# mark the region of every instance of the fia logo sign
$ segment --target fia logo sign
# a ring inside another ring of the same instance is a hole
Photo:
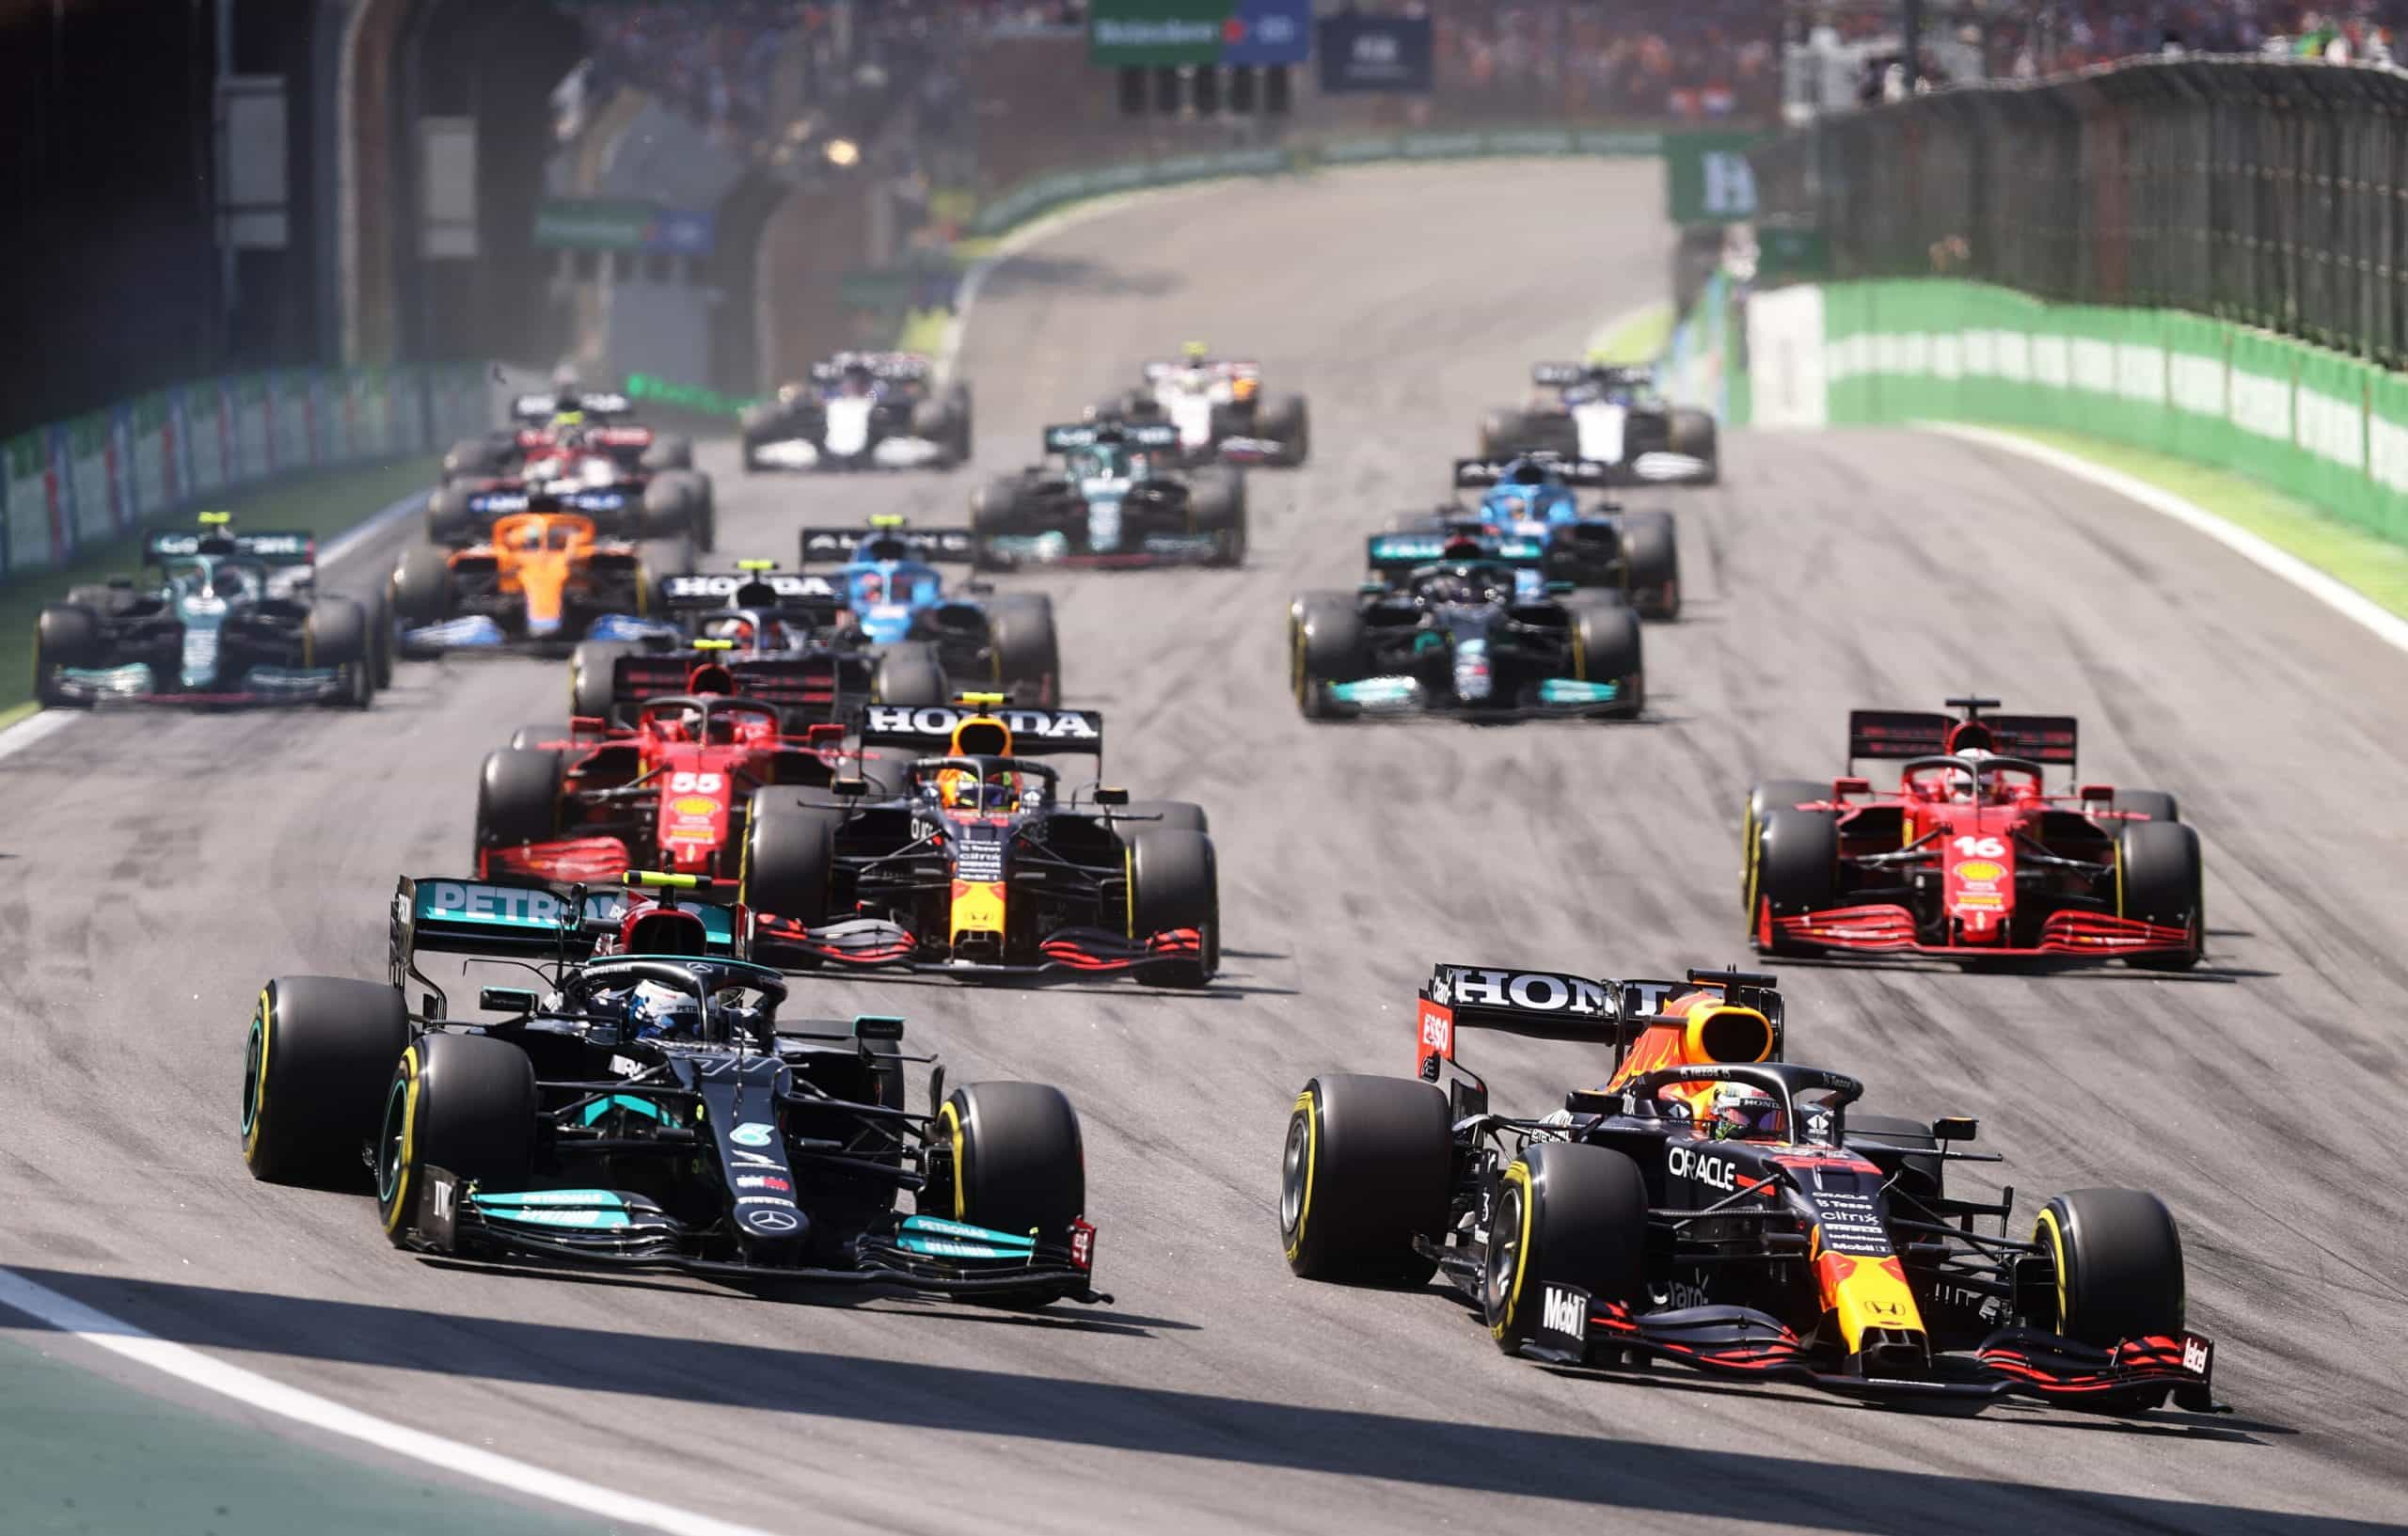
[[[1585,1295],[1576,1291],[1548,1284],[1543,1291],[1541,1325],[1546,1330],[1585,1342],[1588,1315]]]

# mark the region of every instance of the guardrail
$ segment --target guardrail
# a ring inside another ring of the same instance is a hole
[[[371,370],[283,370],[209,380],[165,389],[65,422],[33,430],[0,444],[0,578],[63,562],[85,546],[109,541],[205,504],[213,498],[297,472],[368,464],[438,452],[453,440],[487,430],[495,418],[485,364],[460,364]]]

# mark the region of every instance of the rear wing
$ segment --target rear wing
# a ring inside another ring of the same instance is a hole
[[[945,705],[917,707],[872,704],[863,713],[860,729],[861,745],[932,749],[940,752],[949,749],[955,731],[966,721],[982,717],[999,720],[1013,734],[1012,756],[1081,753],[1101,757],[1103,748],[1101,713],[1088,710]]]
[[[813,381],[824,383],[839,379],[849,368],[865,368],[875,378],[891,382],[919,382],[933,376],[933,364],[928,358],[915,354],[885,353],[841,353],[809,366],[808,375]]]
[[[1177,446],[1180,435],[1176,426],[1165,422],[1130,422],[1126,423],[1076,423],[1048,426],[1042,430],[1043,451],[1050,454],[1067,453],[1101,443],[1117,443],[1135,449],[1169,449]]]
[[[784,725],[828,723],[840,718],[855,701],[869,697],[875,665],[867,657],[825,655],[737,659],[731,662],[674,652],[624,655],[612,663],[612,698],[614,706],[639,706],[652,699],[688,694],[692,668],[705,664],[723,666],[733,679],[732,696],[777,707],[785,718]]]
[[[609,417],[625,415],[632,409],[631,402],[626,394],[612,391],[590,391],[579,394],[570,408],[592,417]],[[517,420],[548,421],[562,409],[558,394],[548,392],[519,395],[513,400],[511,410],[513,417]]]
[[[569,963],[591,957],[603,924],[614,930],[628,903],[628,893],[616,887],[590,891],[523,881],[404,876],[399,879],[393,899],[389,933],[389,960],[393,984],[399,988],[417,975],[416,956],[425,953],[453,953],[501,958],[549,957]],[[738,913],[732,908],[695,901],[680,901],[680,909],[694,911],[704,925],[707,953],[741,958],[750,936],[739,933]]]
[[[1468,1026],[1532,1037],[1610,1043],[1618,1068],[1625,1049],[1651,1025],[1673,1018],[1663,1011],[1670,999],[1700,991],[1719,992],[1726,1003],[1763,1013],[1773,1033],[1772,1056],[1779,1057],[1783,1038],[1782,1000],[1771,974],[1691,968],[1683,981],[1650,979],[1594,979],[1559,972],[1440,964],[1417,994],[1417,1070],[1425,1081],[1438,1081],[1440,1061],[1455,1065],[1456,1031]]]
[[[1261,369],[1259,363],[1247,360],[1217,359],[1205,365],[1215,376],[1232,379],[1246,378],[1259,378]],[[1183,361],[1164,359],[1152,359],[1141,364],[1141,376],[1150,383],[1194,366]]]
[[[2074,717],[1978,714],[1967,720],[1938,712],[1852,710],[1848,720],[1848,755],[1851,770],[1857,759],[1897,760],[1947,754],[1953,734],[1962,725],[1976,724],[1988,733],[1994,752],[2040,764],[2076,768],[2079,724]]]
[[[1459,488],[1491,487],[1500,483],[1514,463],[1525,461],[1542,464],[1565,485],[1578,487],[1605,486],[1614,483],[1615,467],[1602,461],[1519,454],[1513,457],[1460,459],[1453,462],[1453,484]]]
[[[1654,383],[1654,370],[1650,366],[1589,363],[1543,362],[1533,364],[1530,370],[1531,384],[1545,388],[1567,388],[1594,380],[1599,383],[1638,385]]]
[[[972,563],[975,553],[972,533],[967,528],[868,527],[864,528],[805,527],[800,532],[800,553],[803,563],[847,562],[859,559],[903,559],[933,563]],[[863,553],[879,546],[894,546],[899,553]]]
[[[1461,557],[1488,562],[1536,566],[1545,562],[1546,547],[1543,541],[1516,536],[1476,535],[1464,531],[1439,532],[1388,532],[1370,535],[1367,541],[1367,564],[1372,572],[1385,576],[1448,560],[1450,551],[1477,545],[1477,553]]]
[[[626,512],[635,499],[634,493],[622,487],[591,488],[557,493],[533,491],[521,487],[475,492],[466,497],[466,509],[472,517],[488,519],[528,511],[562,511],[607,517]]]
[[[147,535],[142,549],[142,562],[149,565],[166,559],[207,554],[247,556],[272,567],[314,567],[316,557],[315,536],[300,531],[230,532],[213,530],[157,530]]]
[[[832,609],[843,606],[845,597],[835,585],[822,577],[786,572],[742,572],[666,577],[659,582],[659,594],[664,608],[679,611],[737,608],[777,610]]]

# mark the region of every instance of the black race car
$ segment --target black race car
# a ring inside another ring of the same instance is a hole
[[[1537,717],[1637,718],[1645,705],[1639,615],[1614,592],[1580,591],[1543,577],[1548,546],[1538,540],[1460,530],[1374,534],[1368,543],[1370,578],[1357,593],[1308,592],[1293,599],[1289,616],[1291,689],[1306,718],[1323,720],[1444,712],[1488,720]]]
[[[1947,1192],[1950,1163],[1998,1159],[1958,1149],[1978,1129],[1968,1117],[1914,1122],[1851,1113],[1863,1086],[1851,1076],[1782,1061],[1782,1002],[1770,975],[1692,970],[1684,981],[1604,981],[1548,972],[1442,964],[1418,996],[1418,1077],[1328,1075],[1307,1082],[1289,1121],[1280,1220],[1290,1267],[1305,1277],[1425,1281],[1435,1272],[1470,1304],[1503,1351],[1566,1367],[1613,1367],[1670,1359],[1729,1377],[1782,1379],[1894,1405],[1972,1413],[2012,1391],[2097,1411],[2138,1414],[2164,1403],[2211,1411],[2212,1342],[2186,1330],[2183,1251],[2172,1215],[2153,1195],[2124,1189],[2079,1189],[2047,1202],[2026,1240],[2008,1236],[2012,1191],[1994,1201]],[[1472,1026],[1612,1045],[1612,1069],[1602,1087],[1572,1091],[1559,1112],[1529,1119],[1492,1113],[1487,1085],[1456,1060],[1459,1032]]]
[[[1177,470],[1178,430],[1169,423],[1101,420],[1045,428],[1043,451],[1061,459],[1059,465],[1038,465],[991,482],[973,495],[971,516],[975,560],[983,569],[1006,569],[1024,565],[1136,566],[1174,564],[1235,565],[1244,563],[1246,546],[1246,495],[1242,470],[1222,466],[1187,473]]]
[[[1670,404],[1659,392],[1652,368],[1592,363],[1539,363],[1531,367],[1532,397],[1526,404],[1491,411],[1482,420],[1479,434],[1481,455],[1499,458],[1540,450],[1610,466],[1622,483],[1713,484],[1719,478],[1719,431],[1712,412]]]
[[[372,1172],[382,1227],[396,1246],[438,1255],[681,1271],[755,1285],[766,1280],[877,1286],[1038,1306],[1056,1299],[1096,1301],[1078,1117],[1058,1089],[1021,1082],[931,1086],[932,1115],[907,1108],[904,1067],[900,1019],[781,1020],[785,979],[746,958],[749,915],[739,908],[675,902],[673,885],[698,885],[690,877],[629,876],[651,895],[494,881],[402,879],[392,900],[389,981],[279,976],[263,989],[251,1024],[244,1078],[243,1150],[254,1177],[278,1182],[349,1184]],[[451,1018],[443,990],[420,972],[420,955],[453,951],[538,971],[543,987],[483,987],[476,1022]]]
[[[52,707],[124,704],[366,705],[391,678],[391,626],[381,599],[368,603],[315,593],[315,538],[303,532],[237,533],[223,513],[205,513],[198,531],[155,530],[145,538],[138,574],[70,589],[63,602],[44,606],[36,623],[35,691],[38,702]]]
[[[1155,986],[1202,987],[1218,970],[1219,932],[1215,854],[1203,810],[1186,802],[1131,803],[1124,789],[1064,792],[1058,772],[1039,756],[1062,752],[1101,756],[1101,717],[1090,711],[1007,708],[1000,695],[964,694],[959,707],[870,706],[858,731],[861,748],[920,748],[931,754],[895,764],[891,754],[825,791],[760,790],[752,801],[745,834],[742,900],[756,912],[762,956],[796,966],[897,967],[972,979],[1123,974]]]
[[[781,387],[773,397],[747,408],[739,417],[746,470],[777,469],[948,468],[970,458],[974,434],[968,385],[957,382],[940,393],[933,390],[934,363],[916,354],[845,352],[811,366],[807,381]]]

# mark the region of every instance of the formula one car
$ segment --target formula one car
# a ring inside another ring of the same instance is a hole
[[[236,533],[226,513],[203,513],[198,532],[156,531],[145,538],[138,575],[71,588],[64,602],[44,606],[36,624],[35,698],[46,707],[168,702],[191,705],[311,704],[365,706],[390,679],[389,626],[381,604],[315,593],[315,540],[300,532]]]
[[[1246,489],[1240,470],[1218,467],[1185,475],[1172,469],[1178,433],[1168,423],[1100,420],[1047,427],[1042,437],[1045,454],[1061,456],[1060,466],[1037,465],[990,483],[973,496],[971,513],[974,557],[981,569],[1007,569],[1024,565],[1129,566],[1175,564],[1236,565],[1243,563],[1246,546]]]
[[[1540,363],[1531,367],[1532,399],[1523,406],[1496,409],[1483,418],[1479,435],[1481,456],[1495,459],[1540,450],[1608,465],[1621,483],[1712,484],[1719,479],[1718,426],[1711,412],[1669,404],[1658,391],[1652,368],[1590,363]]]
[[[1541,540],[1546,546],[1545,576],[1579,586],[1619,590],[1645,619],[1669,620],[1678,617],[1681,596],[1677,542],[1672,514],[1665,511],[1628,511],[1606,501],[1584,510],[1578,503],[1576,488],[1614,483],[1611,467],[1595,461],[1566,459],[1550,452],[1533,452],[1504,460],[1472,459],[1455,461],[1453,480],[1457,488],[1481,488],[1484,492],[1476,510],[1447,504],[1424,521],[1426,526]]]
[[[393,897],[388,981],[285,975],[266,984],[251,1022],[244,1078],[243,1151],[254,1178],[278,1182],[353,1185],[370,1169],[386,1236],[404,1250],[477,1259],[671,1270],[757,1287],[763,1280],[885,1288],[1037,1306],[1060,1299],[1096,1302],[1078,1116],[1058,1089],[1014,1081],[932,1087],[933,1116],[906,1108],[905,1064],[899,1018],[781,1019],[787,982],[748,958],[742,908],[674,900],[676,887],[701,883],[654,873],[629,895],[497,881],[403,878]],[[428,953],[454,953],[539,974],[543,988],[483,987],[476,999],[483,1019],[453,1019],[442,989],[420,970]],[[404,990],[415,984],[425,999],[413,1013]]]
[[[1743,905],[1759,953],[1909,953],[1972,959],[2042,956],[2124,959],[2145,969],[2190,969],[2204,954],[2201,846],[2171,794],[2083,783],[2067,795],[2045,793],[2044,768],[2076,768],[2077,722],[2071,718],[1988,714],[1997,700],[1948,699],[1956,715],[1861,710],[1849,715],[1849,775],[1828,781],[1774,780],[1751,789],[1743,833]],[[1878,796],[1854,771],[1857,758],[1903,760],[1897,791]]]
[[[1441,964],[1418,997],[1418,1078],[1329,1074],[1307,1082],[1291,1116],[1283,1163],[1280,1231],[1291,1268],[1305,1278],[1425,1281],[1434,1271],[1480,1315],[1501,1350],[1560,1366],[1601,1368],[1669,1360],[1721,1376],[1788,1381],[1889,1405],[1970,1414],[2012,1392],[2093,1411],[2137,1415],[2164,1403],[2212,1412],[2212,1341],[2186,1330],[2183,1251],[2173,1217],[2156,1196],[2125,1189],[2076,1189],[2045,1204],[2027,1240],[2007,1236],[2013,1192],[1993,1202],[1947,1192],[1950,1163],[1998,1159],[1959,1149],[1978,1130],[1970,1117],[1914,1122],[1851,1113],[1863,1085],[1842,1073],[1783,1062],[1782,1001],[1770,975],[1692,969],[1686,981],[1599,981],[1560,973]],[[1527,1119],[1492,1113],[1487,1085],[1456,1059],[1462,1030],[1478,1027],[1612,1045],[1613,1067],[1603,1087],[1570,1092],[1559,1112]]]
[[[841,562],[836,578],[842,583],[852,621],[866,640],[879,648],[881,669],[895,689],[879,694],[881,703],[943,704],[960,686],[990,688],[1031,704],[1050,706],[1059,700],[1060,661],[1050,596],[1040,594],[997,594],[986,583],[972,581],[960,593],[948,594],[938,562],[972,563],[974,557],[974,535],[967,529],[912,529],[898,515],[874,515],[866,529],[805,527],[800,535],[803,562]]]
[[[556,505],[592,516],[606,535],[634,539],[689,535],[703,550],[715,543],[715,491],[708,476],[693,468],[690,441],[610,420],[629,409],[626,396],[573,392],[520,397],[515,407],[518,426],[455,445],[445,457],[442,485],[429,499],[425,513],[427,537],[433,543],[458,546],[478,540],[495,516],[529,510],[548,496]]]
[[[807,383],[784,385],[771,399],[747,408],[740,417],[745,469],[777,468],[834,469],[950,467],[971,458],[973,436],[971,398],[967,384],[954,383],[940,396],[930,392],[934,363],[915,354],[845,352],[812,366]]]
[[[881,780],[840,779],[830,795],[765,792],[755,797],[745,838],[742,898],[755,911],[763,955],[793,966],[896,967],[974,979],[1127,974],[1151,985],[1202,987],[1219,968],[1216,862],[1203,810],[1181,802],[1131,803],[1124,789],[1096,787],[1091,798],[1062,794],[1059,774],[1038,755],[1063,752],[1101,755],[1101,717],[1089,711],[1006,708],[997,695],[968,694],[958,708],[869,707],[858,736],[863,747],[936,748],[895,770],[869,764]]]
[[[1639,616],[1613,594],[1585,593],[1542,577],[1547,547],[1533,539],[1476,536],[1460,530],[1443,533],[1383,533],[1368,540],[1370,578],[1357,593],[1307,592],[1292,599],[1289,618],[1291,689],[1306,718],[1322,720],[1443,712],[1493,720],[1537,717],[1637,718],[1645,706],[1642,646]]]
[[[561,508],[558,499],[541,498],[528,510],[497,517],[485,541],[452,549],[420,544],[404,548],[388,585],[401,654],[421,657],[448,651],[532,651],[540,654],[562,653],[583,638],[592,623],[612,613],[646,614],[656,580],[692,568],[691,544],[684,538],[638,544],[601,540],[592,516]]]
[[[1291,467],[1303,465],[1309,453],[1308,410],[1302,395],[1285,395],[1266,406],[1260,392],[1260,371],[1256,363],[1212,358],[1200,343],[1190,342],[1179,360],[1151,360],[1142,365],[1143,387],[1098,406],[1098,414],[1133,422],[1162,421],[1175,429],[1177,456],[1184,464],[1221,463]]]

